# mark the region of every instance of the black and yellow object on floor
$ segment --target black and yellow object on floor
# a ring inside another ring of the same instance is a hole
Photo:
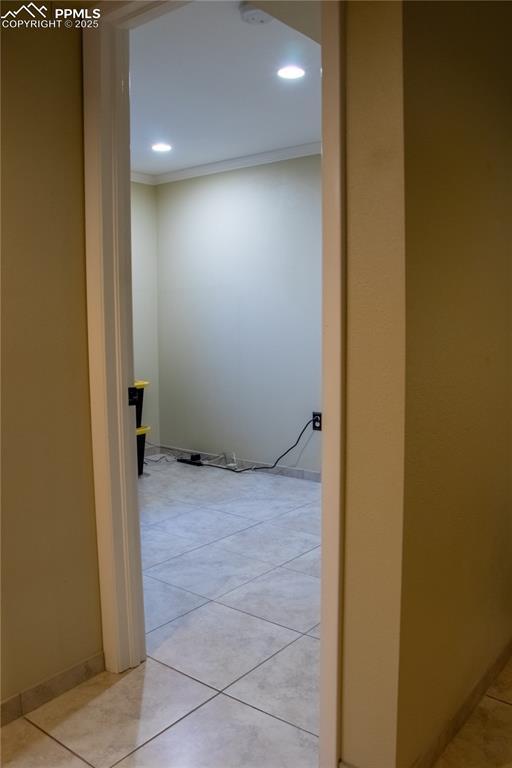
[[[150,382],[146,380],[137,380],[133,383],[137,393],[137,398],[135,403],[136,409],[136,430],[138,476],[143,475],[146,436],[150,431],[151,427],[142,425],[142,413],[145,387],[149,386]]]
[[[144,391],[147,386],[149,386],[150,382],[146,380],[137,380],[134,382],[134,386],[137,391],[136,410],[136,424],[137,428],[142,427],[142,412],[144,396]]]
[[[140,477],[143,473],[145,448],[146,435],[150,432],[151,428],[148,426],[141,426],[136,428],[137,450],[137,454],[138,474]]]

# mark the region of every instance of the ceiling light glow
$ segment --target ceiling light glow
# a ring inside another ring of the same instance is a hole
[[[289,80],[293,80],[302,78],[305,74],[305,70],[295,65],[288,65],[279,69],[277,73],[280,78]]]
[[[156,152],[168,152],[172,149],[171,145],[163,142],[159,142],[152,145],[152,150]]]

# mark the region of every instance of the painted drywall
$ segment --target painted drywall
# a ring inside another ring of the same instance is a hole
[[[158,186],[159,296],[160,435],[162,444],[215,453],[234,451],[239,458],[261,462],[270,462],[292,444],[313,410],[320,410],[321,338],[321,226],[320,157],[312,156]],[[310,431],[301,446],[286,458],[286,465],[316,471],[320,469],[320,434]]]
[[[132,259],[133,328],[134,350],[134,370],[136,379],[150,380],[150,385],[144,392],[143,423],[151,426],[151,432],[147,439],[156,445],[160,445],[159,388],[158,336],[158,289],[157,213],[156,204],[156,187],[137,183],[131,183]]]
[[[2,30],[2,370],[2,700],[29,688],[102,650],[94,504],[88,376],[85,288],[81,35],[73,30],[11,30]]]
[[[411,2],[404,5],[405,151],[407,278],[407,358],[404,545],[398,736],[398,766],[408,768],[426,752],[512,637],[512,104],[510,98],[510,30],[512,26],[512,4],[496,2]]]
[[[346,6],[346,62],[342,72],[346,85],[346,256],[347,264],[346,465],[344,569],[342,707],[342,757],[345,763],[360,768],[394,768],[396,757],[396,723],[397,713],[403,500],[405,343],[405,256],[403,146],[402,35],[401,3],[391,2],[348,2]]]

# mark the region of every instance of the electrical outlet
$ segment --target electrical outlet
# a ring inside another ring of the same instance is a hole
[[[322,413],[320,412],[313,412],[312,415],[313,420],[312,425],[313,430],[316,431],[322,431]]]

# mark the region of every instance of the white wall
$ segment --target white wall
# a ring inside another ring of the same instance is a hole
[[[159,394],[158,336],[157,290],[157,229],[156,188],[134,182],[131,186],[132,198],[132,266],[133,300],[134,352],[135,377],[143,379],[150,379],[151,385],[145,390],[143,414],[143,423],[151,425],[151,433],[148,439],[157,445],[160,441]]]
[[[160,436],[162,444],[211,452],[235,451],[240,458],[269,463],[294,442],[301,427],[320,406],[321,342],[321,227],[320,156],[314,156],[171,183],[157,187],[159,265],[158,286],[160,393]],[[288,456],[284,465],[320,470],[320,435],[309,430],[301,448]],[[134,220],[139,219],[138,204],[142,205],[142,193],[134,197]]]

